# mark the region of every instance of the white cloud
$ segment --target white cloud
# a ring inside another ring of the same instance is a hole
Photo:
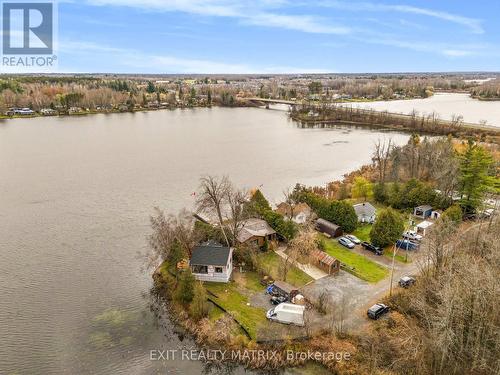
[[[462,57],[469,56],[475,54],[471,51],[467,50],[449,49],[446,49],[441,52],[446,56],[455,57]]]
[[[455,23],[467,27],[472,32],[478,34],[484,33],[484,30],[481,24],[481,20],[455,14],[448,12],[406,5],[392,5],[380,3],[364,2],[344,2],[332,0],[320,1],[318,5],[344,10],[354,11],[383,12],[396,12],[421,15]]]
[[[147,11],[180,12],[205,16],[222,17],[234,18],[240,21],[244,24],[293,30],[309,33],[336,34],[348,34],[351,30],[349,27],[332,25],[318,17],[306,14],[302,15],[293,15],[277,13],[275,11],[282,8],[287,3],[284,1],[259,0],[251,1],[246,0],[240,1],[218,0],[126,0],[87,0],[87,4],[98,6],[121,6],[138,8]]]
[[[214,61],[203,59],[198,59],[184,58],[167,55],[160,55],[144,53],[138,50],[112,47],[90,42],[83,42],[61,41],[59,49],[60,52],[75,55],[81,54],[83,55],[92,56],[94,60],[100,60],[104,62],[111,58],[116,68],[124,72],[136,71],[167,73],[186,73],[209,74],[239,74],[262,73],[316,73],[325,72],[326,70],[284,66],[280,66],[262,67],[245,64]]]

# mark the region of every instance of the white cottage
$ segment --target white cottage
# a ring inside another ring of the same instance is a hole
[[[374,223],[374,222],[376,218],[376,209],[373,205],[368,202],[353,205],[353,207],[358,218],[358,222],[365,223]]]
[[[229,282],[233,269],[232,260],[233,249],[219,244],[211,243],[206,243],[194,248],[192,252],[192,256],[189,263],[191,271],[196,279],[201,281],[224,282]]]

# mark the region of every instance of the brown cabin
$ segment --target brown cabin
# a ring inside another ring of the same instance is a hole
[[[312,264],[325,272],[329,275],[335,274],[339,272],[340,268],[340,261],[334,258],[328,254],[320,250],[316,249],[311,252]]]

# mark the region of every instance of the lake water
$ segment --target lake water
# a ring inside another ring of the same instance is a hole
[[[194,345],[191,341],[179,335],[167,319],[156,319],[154,312],[157,305],[148,292],[152,286],[150,271],[142,271],[143,259],[138,255],[147,251],[146,237],[149,232],[149,217],[155,205],[171,212],[193,205],[192,192],[196,190],[199,177],[204,174],[227,175],[240,187],[262,186],[262,191],[275,203],[284,189],[297,183],[323,184],[370,161],[374,143],[379,139],[391,137],[396,143],[406,142],[408,135],[352,128],[300,129],[282,111],[247,108],[214,108],[122,114],[6,120],[0,122],[0,238],[0,374],[151,374],[161,370],[163,374],[200,374],[204,368],[200,362],[151,362],[148,353],[153,349],[177,349]],[[233,373],[244,373],[240,367]]]
[[[450,120],[453,115],[462,115],[465,122],[478,124],[482,121],[486,121],[486,125],[500,127],[500,101],[482,101],[471,98],[468,94],[454,93],[437,93],[431,97],[424,99],[401,100],[368,102],[364,103],[349,103],[345,105],[351,105],[365,109],[373,109],[379,111],[386,111],[397,113],[408,114],[415,110],[421,115],[436,113],[443,119]]]

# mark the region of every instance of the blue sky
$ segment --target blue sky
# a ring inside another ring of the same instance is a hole
[[[172,73],[285,73],[308,72],[398,72],[449,71],[500,71],[500,0],[381,1],[315,0],[310,1],[264,0],[242,1],[208,0],[95,0],[62,1],[58,4],[59,22],[59,70],[65,72]]]

